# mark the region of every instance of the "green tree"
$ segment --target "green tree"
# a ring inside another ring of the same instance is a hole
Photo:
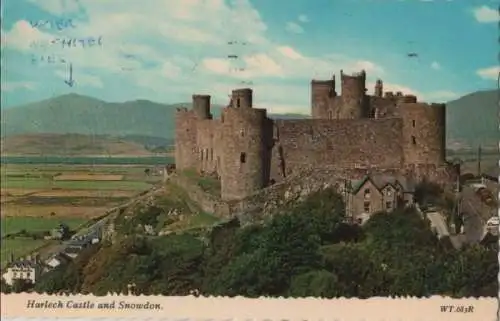
[[[424,179],[415,187],[415,191],[414,196],[416,202],[423,207],[425,207],[428,205],[433,205],[441,202],[441,197],[443,193],[443,189],[437,184],[426,179]]]
[[[289,293],[290,297],[312,297],[333,298],[341,295],[338,277],[334,274],[325,270],[318,270],[305,273],[292,277]]]
[[[12,292],[12,287],[6,283],[4,279],[2,278],[0,278],[0,292],[9,294],[8,293]]]
[[[31,280],[21,279],[16,279],[13,281],[12,288],[12,292],[17,293],[21,293],[26,292],[32,289],[33,288],[33,284]]]

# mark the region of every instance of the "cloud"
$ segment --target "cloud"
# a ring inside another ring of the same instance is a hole
[[[103,84],[100,78],[96,76],[91,75],[83,74],[76,72],[73,77],[76,86],[86,86],[90,87],[103,88]],[[64,80],[68,80],[68,72],[60,70],[56,70],[54,73],[61,79]]]
[[[449,101],[460,97],[462,94],[456,92],[445,90],[440,90],[438,91],[434,91],[423,94],[423,100],[426,101],[430,102],[441,103]]]
[[[492,66],[494,67],[490,67],[477,70],[477,75],[482,78],[488,80],[495,80],[499,77],[500,71],[500,67],[498,66]]]
[[[304,33],[304,31],[303,27],[298,24],[294,22],[288,22],[286,25],[286,30],[289,32],[293,33],[300,34]]]
[[[21,89],[24,90],[35,90],[37,86],[36,84],[32,82],[22,81],[17,81],[12,82],[2,82],[1,87],[1,91],[10,92]]]
[[[58,33],[34,28],[26,21],[17,21],[10,30],[2,30],[2,45],[21,53],[43,52],[62,56],[73,63],[76,85],[102,87],[104,79],[119,78],[125,89],[123,95],[139,92],[151,99],[167,100],[188,99],[192,93],[211,93],[214,98],[214,103],[227,102],[227,94],[244,81],[253,83],[257,102],[263,106],[270,106],[270,112],[295,111],[309,112],[309,86],[311,78],[330,79],[333,71],[338,73],[342,68],[346,74],[366,69],[369,83],[380,77],[390,80],[382,65],[365,57],[342,53],[342,47],[335,54],[313,55],[271,38],[267,33],[267,27],[259,13],[248,0],[225,1],[221,0],[164,0],[130,1],[114,0],[100,1],[94,0],[80,1],[83,8],[68,3],[79,1],[41,0],[29,0],[45,11],[59,15],[85,11],[85,20],[74,22],[79,27]],[[53,38],[62,36],[70,38],[103,36],[103,45],[90,48],[63,48],[59,47],[33,48],[29,44],[34,41],[49,44]],[[411,93],[417,92],[403,85],[391,84],[384,84],[387,90],[401,91]],[[300,32],[304,31],[300,24],[309,21],[307,16],[299,15],[294,23]],[[58,70],[56,76],[66,78],[67,70]],[[239,56],[235,61],[227,58],[229,53]],[[246,45],[227,45],[235,41]]]
[[[500,15],[499,11],[488,6],[484,5],[482,6],[474,9],[473,12],[475,18],[478,22],[483,23],[492,23],[500,21]]]
[[[288,46],[281,46],[277,48],[277,51],[281,53],[284,57],[294,60],[303,59],[304,57],[299,53],[292,48]]]
[[[78,12],[81,8],[80,0],[27,0],[31,3],[40,6],[42,6],[45,11],[55,15],[61,15],[67,13]]]
[[[435,70],[437,70],[441,69],[441,65],[437,62],[435,61],[431,63],[431,68]]]
[[[302,14],[298,16],[298,21],[303,22],[301,23],[305,23],[309,22],[309,20],[308,16],[307,16],[303,14]]]

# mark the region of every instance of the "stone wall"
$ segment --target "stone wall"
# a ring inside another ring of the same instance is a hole
[[[205,212],[210,213],[222,218],[227,218],[231,217],[230,207],[229,207],[228,203],[222,201],[216,196],[206,192],[200,187],[191,179],[185,177],[181,175],[174,174],[168,179],[173,183],[177,185],[183,189],[187,193],[189,198],[193,201]]]
[[[340,169],[345,168],[401,168],[403,164],[402,133],[402,120],[397,118],[386,118],[388,119],[344,120],[276,120],[274,137],[275,141],[271,170],[271,177],[276,181],[281,180],[283,175],[287,176],[311,167],[319,167],[332,166]]]

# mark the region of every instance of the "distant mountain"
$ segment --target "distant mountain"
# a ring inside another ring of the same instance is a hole
[[[19,135],[43,133],[60,134],[78,134],[94,136],[107,135],[118,137],[147,146],[165,146],[173,144],[174,134],[174,114],[177,107],[189,107],[191,103],[179,103],[170,105],[157,103],[146,100],[138,100],[121,103],[110,103],[90,97],[74,94],[70,94],[34,103],[1,110],[1,131],[2,137],[8,137]],[[294,114],[276,115],[271,114],[270,117],[291,118],[300,118],[304,116]],[[214,116],[219,117],[222,106],[213,105],[211,109]]]
[[[173,145],[174,135],[174,114],[177,107],[188,107],[191,103],[182,103],[167,105],[144,100],[138,100],[121,103],[110,103],[90,97],[74,94],[70,94],[34,103],[1,110],[1,131],[2,137],[9,137],[15,135],[35,134],[40,133],[65,134],[69,133],[96,136],[103,135],[117,137],[149,147]],[[498,125],[497,92],[493,90],[472,93],[453,101],[449,102],[447,110],[447,127],[448,145],[452,148],[466,148],[473,147],[479,144],[496,146],[499,140]],[[309,118],[309,116],[294,114],[269,114],[269,117],[286,119]],[[215,117],[220,116],[221,106],[213,105],[212,112]]]
[[[122,103],[109,103],[90,97],[74,94],[70,94],[22,106],[14,107],[2,110],[1,116],[2,126],[2,137],[22,134],[45,133],[63,134],[70,133],[89,135],[140,136],[158,137],[171,139],[174,128],[174,120],[173,115],[174,107],[145,100],[139,100]]]
[[[499,112],[498,103],[500,96],[498,90],[488,90],[475,92],[464,96],[456,100],[450,101],[447,105],[447,143],[449,147],[455,149],[466,148],[475,148],[480,144],[486,147],[493,148],[498,150],[498,143],[500,139],[499,122]]]

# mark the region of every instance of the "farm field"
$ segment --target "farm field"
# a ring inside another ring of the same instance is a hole
[[[102,216],[108,209],[122,204],[161,181],[162,177],[159,172],[155,172],[153,165],[133,165],[57,164],[7,164],[3,163],[0,167],[1,183],[1,202],[2,268],[12,253],[17,258],[29,254],[33,251],[53,241],[14,235],[22,231],[29,233],[47,232],[64,222],[72,230],[78,229],[93,219]],[[148,176],[145,171],[146,167],[151,171]]]
[[[1,239],[0,264],[2,268],[3,268],[10,258],[11,254],[13,254],[14,258],[18,258],[23,257],[43,247],[51,244],[57,241],[35,240],[31,238],[16,238],[14,239]]]

